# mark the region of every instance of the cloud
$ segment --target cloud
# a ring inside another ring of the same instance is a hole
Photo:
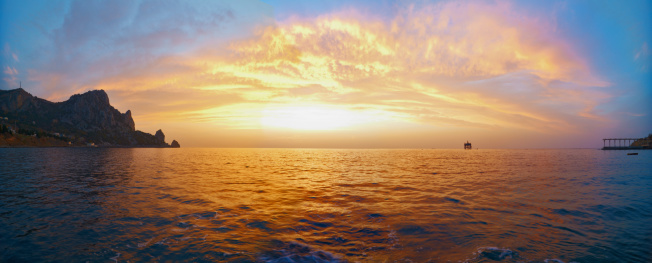
[[[285,21],[271,22],[263,4],[253,8],[245,8],[227,2],[204,6],[196,2],[79,1],[73,3],[61,27],[54,32],[55,52],[46,67],[30,71],[29,76],[49,90],[52,98],[65,99],[69,94],[91,89],[106,89],[118,105],[129,105],[135,114],[153,120],[157,118],[181,122],[209,122],[230,127],[252,127],[236,123],[256,123],[266,105],[299,104],[326,104],[354,111],[376,112],[403,122],[429,126],[493,130],[506,128],[526,131],[559,133],[582,132],[588,122],[603,121],[595,107],[610,97],[601,88],[611,84],[595,74],[585,60],[576,53],[572,44],[556,35],[556,22],[543,14],[528,14],[516,9],[510,2],[442,2],[433,4],[422,2],[397,7],[390,18],[365,13],[354,8],[315,17],[290,17]],[[241,25],[256,16],[246,27]],[[242,9],[254,10],[253,16]]]
[[[262,101],[294,103],[300,97],[309,101],[379,109],[396,113],[404,119],[434,125],[450,125],[466,127],[508,127],[531,130],[578,131],[578,119],[599,119],[594,110],[595,106],[609,96],[594,88],[610,85],[593,74],[585,61],[573,52],[571,45],[554,34],[555,28],[527,15],[516,12],[508,2],[500,2],[496,5],[478,2],[446,2],[438,4],[411,5],[400,8],[389,22],[354,10],[324,15],[316,18],[292,18],[276,26],[260,30],[256,38],[235,42],[230,46],[235,55],[226,59],[214,58],[212,72],[250,81],[254,90],[268,94]],[[324,88],[316,96],[314,92],[299,95],[296,91],[316,86]]]
[[[9,88],[19,88],[19,73],[16,67],[16,63],[20,62],[17,55],[12,49],[8,43],[4,44],[2,60],[0,60],[2,63],[2,68],[4,85],[0,86],[5,86]]]
[[[7,75],[18,75],[18,71],[14,68],[7,66],[6,66],[3,72]]]
[[[91,89],[100,83],[118,76],[125,77],[137,75],[151,65],[202,46],[207,46],[219,41],[220,37],[228,32],[224,25],[240,21],[234,17],[234,9],[238,9],[240,3],[192,1],[120,1],[72,1],[60,27],[51,31],[51,50],[29,77],[36,82],[57,78],[62,81],[48,89],[48,93],[55,93],[59,91],[76,92]],[[241,1],[245,3],[252,1]]]
[[[644,42],[641,47],[639,51],[636,54],[634,58],[634,60],[638,60],[640,58],[644,58],[650,55],[649,54],[648,46],[647,42]]]
[[[545,78],[576,82],[591,85],[606,84],[590,76],[585,64],[568,48],[566,43],[553,37],[551,30],[524,15],[513,12],[508,4],[493,5],[472,3],[450,3],[420,6],[410,5],[401,9],[389,23],[360,14],[355,11],[325,15],[315,19],[298,19],[285,23],[279,28],[272,28],[262,32],[257,42],[246,41],[232,45],[247,62],[254,62],[263,67],[276,66],[284,62],[296,63],[300,55],[302,63],[313,67],[303,69],[300,73],[308,77],[327,71],[330,78],[347,80],[387,73],[391,71],[410,71],[457,77],[479,77],[494,76],[525,69]]]
[[[6,67],[2,70],[5,76],[3,79],[8,86],[13,87],[18,87],[19,85],[17,77],[19,73],[18,72],[15,68],[8,66],[4,66]]]
[[[18,55],[12,50],[9,44],[10,43],[5,43],[4,48],[4,54],[5,56],[9,56],[16,62],[20,62]]]
[[[644,42],[641,47],[635,55],[634,57],[634,61],[638,61],[642,64],[640,67],[640,71],[646,73],[648,72],[649,68],[649,58],[648,60],[649,55],[649,51],[647,42]]]

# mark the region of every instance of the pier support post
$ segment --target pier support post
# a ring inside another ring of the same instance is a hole
[[[651,149],[650,144],[650,139],[646,138],[603,138],[603,149],[607,150],[614,150],[635,149]],[[636,146],[633,144],[639,142]]]

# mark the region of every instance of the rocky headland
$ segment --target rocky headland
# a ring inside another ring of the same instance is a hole
[[[51,102],[34,96],[20,88],[12,90],[0,90],[0,147],[20,147],[33,146],[37,147],[60,146],[124,147],[180,147],[179,143],[173,140],[172,144],[165,143],[165,136],[161,130],[157,131],[155,135],[136,130],[130,109],[122,113],[110,105],[109,98],[106,92],[102,90],[95,90],[71,96],[68,100],[61,102]]]

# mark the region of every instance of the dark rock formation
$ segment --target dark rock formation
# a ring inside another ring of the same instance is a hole
[[[44,110],[46,111],[51,110],[55,107],[55,103],[35,97],[28,93],[24,89],[20,88],[19,89],[9,90],[0,90],[0,112],[23,112],[35,110]]]
[[[102,90],[96,90],[71,96],[69,100],[63,102],[55,103],[42,99],[33,96],[22,89],[14,89],[16,90],[0,91],[0,112],[10,113],[14,113],[23,117],[27,117],[43,124],[51,122],[66,124],[76,129],[88,132],[91,131],[97,131],[109,129],[124,132],[135,131],[135,125],[130,112],[122,114],[110,105],[108,95]]]
[[[174,148],[180,148],[180,144],[175,140],[173,140],[171,144],[171,147]]]
[[[121,113],[110,105],[108,95],[102,90],[94,90],[82,94],[74,95],[67,101],[60,103],[61,116],[60,119],[61,122],[70,124],[81,130],[88,131],[97,131],[110,129],[122,133],[126,133],[130,131],[135,131],[135,125],[130,111],[124,114]]]
[[[154,135],[159,143],[165,143],[165,136],[161,129],[160,129],[156,131],[155,135]]]
[[[131,115],[131,111],[129,110],[127,110],[127,112],[123,114],[124,119],[124,123],[130,128],[130,130],[134,131],[135,129],[135,123]]]
[[[97,145],[112,146],[131,146],[170,147],[165,142],[165,136],[161,130],[157,131],[156,136],[136,130],[130,109],[123,114],[110,105],[109,98],[106,92],[102,90],[95,90],[71,96],[67,101],[55,103],[36,97],[21,89],[13,90],[0,90],[0,116],[8,116],[23,129],[43,132],[64,134],[69,138],[85,138],[85,141],[93,142]]]

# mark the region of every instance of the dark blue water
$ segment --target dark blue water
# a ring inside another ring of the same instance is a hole
[[[103,262],[134,261],[187,262],[474,262],[652,262],[652,151],[640,151],[638,156],[627,156],[625,151],[574,150],[360,150],[290,149],[163,149],[26,148],[0,150],[0,262]]]

